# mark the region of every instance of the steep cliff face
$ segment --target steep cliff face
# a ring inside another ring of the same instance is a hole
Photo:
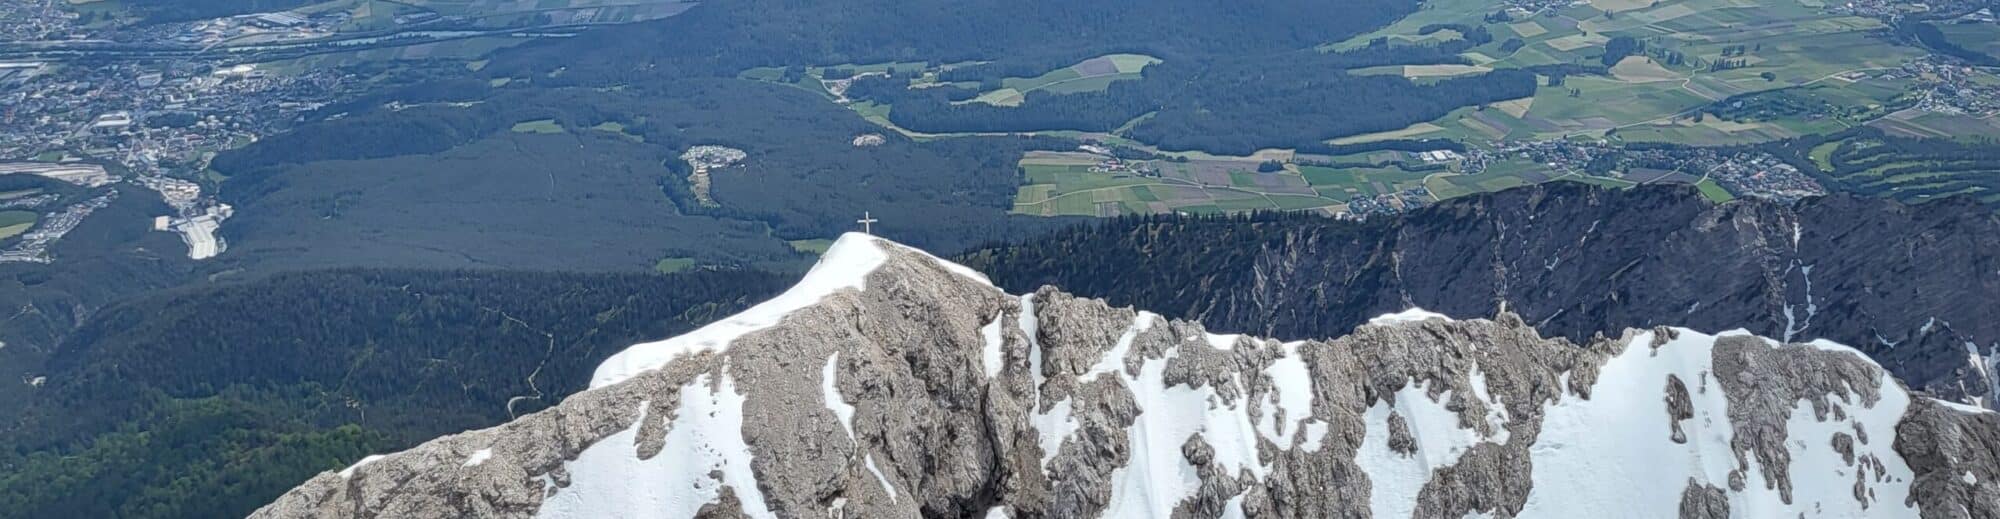
[[[1287,337],[1342,336],[1372,316],[1416,306],[1452,315],[1486,316],[1509,310],[1545,333],[1580,341],[1611,330],[1669,325],[1715,330],[1742,328],[1762,336],[1795,342],[1826,338],[1859,348],[1911,385],[1959,402],[1992,405],[2000,396],[2000,216],[1965,199],[1916,206],[1838,195],[1783,205],[1757,199],[1714,205],[1689,188],[1670,186],[1611,191],[1577,184],[1555,183],[1452,201],[1399,218],[1363,223],[1310,219],[1125,221],[969,255],[969,261],[1009,289],[1028,290],[1047,284],[1204,323],[1217,329]]]
[[[316,477],[256,513],[255,517],[1626,517],[1819,516],[2000,517],[2000,415],[1914,394],[1856,351],[1831,343],[1785,344],[1736,331],[1712,335],[1675,327],[1629,330],[1581,344],[1542,336],[1511,313],[1489,320],[1455,320],[1418,310],[1387,314],[1336,340],[1288,342],[1208,333],[1201,325],[1071,296],[1050,287],[1017,297],[995,288],[977,273],[886,241],[851,234],[841,239],[799,286],[768,303],[680,338],[634,346],[599,366],[589,391],[499,427],[462,433]]]

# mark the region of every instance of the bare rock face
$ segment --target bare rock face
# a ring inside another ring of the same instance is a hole
[[[976,273],[886,241],[853,234],[841,239],[797,288],[761,306],[682,337],[634,346],[601,365],[589,391],[499,427],[449,436],[314,478],[257,512],[255,517],[1467,517],[1602,517],[1851,516],[1994,517],[2000,514],[2000,416],[1914,394],[1865,357],[1833,343],[1784,344],[1739,332],[1709,335],[1678,328],[1630,330],[1582,345],[1541,335],[1512,314],[1466,322],[1414,311],[1384,316],[1337,340],[1286,342],[1206,332],[1201,325],[1070,296],[1050,287],[1019,297],[995,288]]]

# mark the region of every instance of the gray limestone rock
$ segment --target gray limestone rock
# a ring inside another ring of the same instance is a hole
[[[1543,336],[1512,313],[1491,320],[1397,319],[1373,323],[1336,339],[1292,342],[1209,334],[1203,327],[1044,288],[1024,297],[1006,294],[968,272],[917,251],[872,238],[847,236],[797,290],[833,286],[765,321],[746,317],[716,325],[735,333],[634,348],[682,348],[552,407],[497,427],[449,436],[308,481],[257,512],[254,517],[590,517],[622,514],[712,517],[1226,517],[1314,517],[1586,515],[1650,500],[1661,504],[1637,515],[1726,518],[1732,498],[1779,510],[1860,510],[1940,517],[1993,517],[2000,512],[2000,414],[1965,411],[1908,391],[1864,357],[1833,347],[1776,343],[1746,335],[1707,336],[1674,328],[1628,331],[1583,345]],[[1653,459],[1671,467],[1696,465],[1695,448],[1729,458],[1723,470],[1643,488],[1633,483],[1656,467],[1594,466],[1595,460]],[[1853,473],[1810,473],[1802,460],[1835,463]],[[864,264],[852,278],[832,277],[845,261]],[[1591,443],[1599,428],[1618,438],[1614,443]],[[1626,411],[1600,402],[1638,402]],[[1658,494],[1618,494],[1634,487]]]

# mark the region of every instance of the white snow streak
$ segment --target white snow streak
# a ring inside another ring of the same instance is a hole
[[[385,458],[385,455],[370,455],[363,458],[352,465],[339,472],[338,475],[344,479],[349,478],[360,468],[375,461]]]
[[[858,233],[846,233],[835,242],[798,284],[780,295],[733,316],[683,335],[661,341],[634,345],[612,356],[598,366],[589,385],[593,389],[617,383],[640,373],[664,366],[680,356],[724,349],[737,337],[776,325],[793,311],[813,305],[826,296],[843,289],[865,290],[865,278],[887,260],[888,256],[876,238]]]
[[[468,457],[461,467],[476,467],[492,457],[492,448],[485,448],[475,452]]]
[[[980,329],[983,341],[982,361],[986,376],[990,379],[996,377],[1002,370],[1004,366],[1002,345],[1001,321],[1005,314],[996,315],[992,321]]]
[[[822,396],[825,407],[833,412],[839,420],[849,439],[855,438],[852,426],[852,419],[856,408],[845,401],[843,396],[839,392],[836,378],[839,353],[836,352],[828,358],[822,370]]]
[[[1370,319],[1367,324],[1374,325],[1389,325],[1419,322],[1433,318],[1451,321],[1450,317],[1437,313],[1428,311],[1421,308],[1413,307],[1400,312],[1386,314]]]
[[[890,484],[887,479],[880,470],[873,459],[872,454],[865,456],[865,468],[874,475],[875,478],[891,499],[892,504],[898,500],[898,495],[894,486]]]

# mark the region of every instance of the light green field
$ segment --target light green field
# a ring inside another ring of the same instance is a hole
[[[635,142],[644,142],[644,137],[639,135],[627,132],[627,126],[622,123],[614,121],[607,121],[591,127],[591,129],[604,132],[616,134],[628,140]]]
[[[1484,0],[1430,0],[1420,11],[1381,29],[1324,47],[1349,50],[1386,36],[1393,43],[1417,37],[1423,26],[1435,24],[1486,25],[1497,40],[1464,53],[1479,66],[1493,69],[1596,61],[1610,37],[1629,36],[1646,41],[1649,46],[1703,61],[1723,59],[1724,48],[1743,47],[1745,67],[1713,72],[1692,63],[1673,65],[1645,57],[1627,58],[1608,76],[1569,76],[1561,86],[1541,86],[1531,104],[1461,109],[1441,119],[1400,130],[1343,139],[1349,142],[1409,137],[1450,138],[1473,142],[1610,135],[1625,140],[1672,140],[1696,144],[1743,144],[1837,130],[1880,116],[1867,108],[1886,104],[1909,88],[1909,80],[1868,79],[1853,83],[1840,75],[1886,71],[1925,54],[1924,50],[1890,43],[1879,36],[1884,25],[1870,18],[1838,15],[1793,1],[1707,0],[1597,0],[1499,24],[1483,24],[1494,5]],[[1764,121],[1746,125],[1690,120],[1702,108],[1732,96],[1796,87],[1822,87],[1813,94],[1852,113],[1833,118]],[[1968,44],[2000,44],[2000,29],[1984,26],[1957,29]],[[1512,34],[1525,44],[1516,52],[1501,52],[1498,46]],[[1961,121],[1937,121],[1938,126],[1985,131],[1982,126]],[[1405,73],[1408,67],[1375,67],[1357,73]],[[1925,121],[1899,121],[1910,132],[1924,133]]]
[[[1013,213],[1043,216],[1079,216],[1108,217],[1122,215],[1180,213],[1203,214],[1267,210],[1334,210],[1346,200],[1324,197],[1294,170],[1265,173],[1254,172],[1260,158],[1204,159],[1190,163],[1158,161],[1143,161],[1159,172],[1151,176],[1122,171],[1090,171],[1102,159],[1079,153],[1055,152],[1032,152],[1019,163],[1026,176],[1015,197]]]
[[[557,134],[564,133],[562,126],[552,119],[543,119],[519,122],[515,124],[511,127],[511,131],[517,133],[552,134]]]
[[[1340,167],[1300,166],[1299,171],[1320,196],[1344,200],[1358,196],[1369,197],[1425,186],[1424,178],[1433,174],[1447,174],[1447,171],[1423,172],[1406,171],[1393,166],[1362,168]]]
[[[1699,191],[1706,197],[1718,203],[1732,200],[1736,197],[1711,179],[1703,179],[1695,184]]]
[[[986,92],[969,101],[1004,106],[1018,106],[1029,93],[1040,90],[1061,94],[1103,90],[1116,81],[1140,78],[1144,68],[1162,61],[1156,57],[1136,54],[1111,54],[1090,59],[1073,66],[1057,69],[1033,78],[1008,78],[1001,81],[1002,88]]]
[[[830,239],[805,239],[801,240],[791,240],[787,242],[794,250],[802,253],[814,255],[822,254],[831,247],[834,240]]]
[[[25,232],[32,227],[39,217],[37,213],[26,211],[0,211],[0,239],[10,238]]]
[[[653,268],[660,273],[674,273],[683,271],[694,267],[698,264],[696,260],[692,258],[680,257],[669,257],[658,260]]]

